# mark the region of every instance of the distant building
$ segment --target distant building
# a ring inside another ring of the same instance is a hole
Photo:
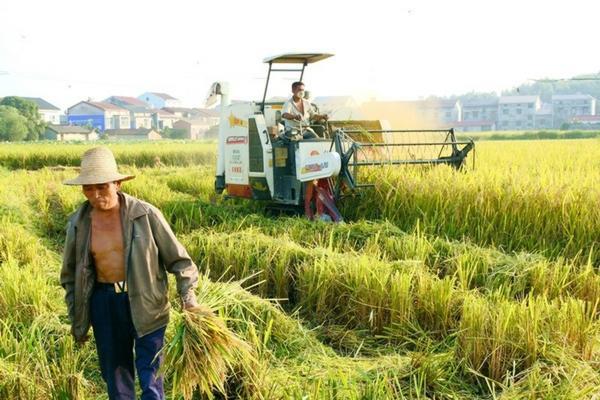
[[[174,115],[179,118],[193,118],[196,113],[195,109],[194,108],[182,107],[165,107],[161,109]]]
[[[166,128],[173,128],[173,123],[182,118],[174,114],[163,109],[155,110],[152,114],[152,127],[156,129],[162,130]]]
[[[178,121],[173,122],[172,127],[175,129],[183,129],[187,132],[186,137],[189,139],[200,139],[204,137],[204,133],[214,126],[219,124],[220,117],[218,111],[211,109],[173,107],[171,108],[165,108],[164,110],[172,113],[178,117]]]
[[[554,119],[553,126],[556,128],[560,128],[563,123],[568,123],[573,117],[589,115],[595,115],[596,111],[596,99],[590,95],[584,94],[571,94],[567,95],[552,95],[552,104]]]
[[[330,120],[363,120],[364,116],[360,108],[359,104],[353,96],[318,96],[311,102],[317,105],[319,113],[328,115]]]
[[[178,129],[182,130],[186,133],[185,136],[186,139],[193,139],[193,140],[205,138],[205,134],[214,124],[209,124],[206,119],[181,119],[173,123],[173,129]]]
[[[596,124],[600,123],[600,115],[579,115],[581,116],[576,116],[571,119],[571,122],[585,125],[586,124]]]
[[[515,130],[530,129],[534,128],[536,112],[541,108],[541,101],[539,96],[501,96],[498,103],[498,111],[497,130]]]
[[[498,110],[498,100],[482,100],[480,101],[466,101],[461,104],[461,120],[454,123],[454,128],[458,131],[468,132],[479,131],[488,131],[495,130]]]
[[[61,112],[59,108],[53,105],[42,98],[33,97],[13,96],[33,102],[37,105],[39,114],[41,119],[45,122],[51,124],[61,124]],[[0,97],[0,101],[3,99]]]
[[[454,123],[454,127],[456,131],[461,132],[472,132],[491,131],[496,130],[496,124],[495,120],[465,120]]]
[[[41,117],[45,122],[53,124],[60,124],[61,110],[52,104],[41,98],[33,97],[21,97],[27,100],[34,102],[38,107],[38,111]]]
[[[131,129],[149,128],[153,128],[152,121],[152,111],[144,107],[132,106],[123,107],[130,111],[131,125]]]
[[[462,121],[496,121],[498,112],[498,100],[488,100],[486,101],[467,101],[462,103]]]
[[[137,97],[138,99],[143,101],[148,104],[151,108],[158,109],[169,107],[179,107],[179,100],[165,93],[151,92],[146,92]]]
[[[581,129],[600,129],[600,115],[579,115],[581,116],[576,116],[571,119],[570,124],[570,128]]]
[[[541,103],[540,108],[535,112],[534,121],[534,127],[537,129],[553,129],[553,114],[552,105],[547,103]]]
[[[212,121],[216,124],[218,123],[219,113],[214,109],[193,108],[181,107],[166,107],[162,109],[180,118],[189,119],[194,119],[213,118],[216,120]]]
[[[82,101],[67,109],[67,117],[68,123],[72,125],[89,126],[97,129],[102,132],[108,129],[126,129],[130,128],[131,124],[130,114],[129,110],[123,108],[107,102],[102,102]]]
[[[116,105],[129,111],[130,115],[130,129],[145,128],[152,128],[152,111],[146,103],[134,97],[120,96],[111,96],[104,101]]]
[[[212,109],[196,108],[196,113],[194,116],[194,118],[205,122],[208,126],[214,126],[218,124],[220,120],[220,116],[217,111]]]
[[[162,139],[161,135],[157,131],[153,129],[142,128],[140,129],[108,129],[104,131],[104,134],[107,135],[109,140],[158,140]]]
[[[420,108],[420,112],[425,120],[431,122],[435,125],[441,127],[449,127],[462,120],[462,103],[458,100],[453,100],[434,99],[421,102]]]
[[[95,130],[92,128],[82,126],[70,125],[55,125],[49,124],[47,127],[44,135],[46,140],[69,141],[88,141],[97,140],[98,136]]]

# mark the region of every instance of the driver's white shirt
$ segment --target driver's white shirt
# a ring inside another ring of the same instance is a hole
[[[294,115],[299,115],[302,117],[302,121],[291,120],[283,118],[285,124],[286,130],[292,128],[299,128],[301,123],[304,126],[308,126],[313,115],[315,115],[315,111],[309,101],[305,99],[302,99],[304,114],[296,107],[293,97],[284,103],[282,110],[282,115],[288,113]]]

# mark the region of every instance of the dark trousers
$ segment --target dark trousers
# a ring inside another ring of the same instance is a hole
[[[136,399],[135,386],[135,370],[137,370],[143,400],[164,399],[163,380],[157,373],[162,360],[154,358],[163,346],[165,327],[138,338],[132,322],[129,301],[127,293],[116,293],[109,285],[102,285],[95,288],[91,301],[91,321],[95,338],[102,376],[107,385],[110,400]]]

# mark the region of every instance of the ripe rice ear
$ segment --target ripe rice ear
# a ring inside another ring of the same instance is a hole
[[[163,349],[165,359],[162,370],[170,375],[172,382],[173,399],[180,395],[186,400],[191,399],[196,391],[212,400],[216,392],[226,395],[226,380],[231,379],[252,386],[253,379],[252,372],[257,362],[249,345],[228,328],[222,319],[205,306],[201,306],[194,309],[184,311],[176,316],[174,337]],[[243,377],[234,376],[242,373]]]

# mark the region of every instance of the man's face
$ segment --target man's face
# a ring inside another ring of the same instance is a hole
[[[304,96],[305,86],[303,85],[298,85],[293,89],[293,93],[294,97],[299,98],[303,98]]]
[[[118,203],[118,192],[121,186],[121,182],[110,182],[101,184],[87,185],[82,185],[82,191],[94,209],[105,211],[114,208]]]

